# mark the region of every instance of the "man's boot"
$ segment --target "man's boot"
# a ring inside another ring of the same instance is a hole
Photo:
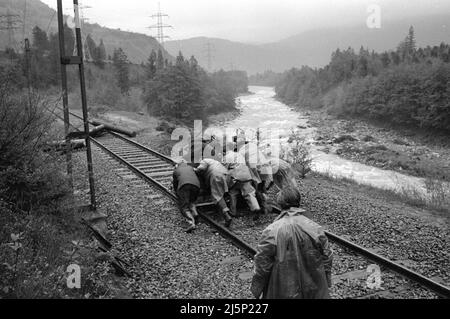
[[[189,225],[189,226],[186,231],[188,233],[190,233],[196,229],[195,219],[194,218],[191,213],[192,212],[187,211],[186,214],[186,218]]]
[[[191,204],[190,205],[190,210],[194,219],[195,225],[199,224],[198,223],[199,217],[199,215],[197,211],[196,205],[193,203]]]
[[[263,214],[264,214],[262,209],[256,211],[254,211],[254,214],[253,221],[258,221]]]
[[[225,227],[229,228],[231,226],[232,220],[232,219],[229,213],[231,211],[227,210],[223,210],[223,213],[225,221]]]
[[[230,195],[230,209],[229,214],[234,217],[237,217],[237,200],[238,200],[237,196],[233,195]]]

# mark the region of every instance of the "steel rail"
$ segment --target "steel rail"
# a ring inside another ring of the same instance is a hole
[[[349,241],[337,235],[325,230],[325,233],[330,240],[340,246],[348,249],[400,275],[405,278],[410,280],[426,288],[441,297],[446,298],[450,298],[450,288],[436,282],[422,275],[392,261],[363,247]],[[91,140],[102,149],[126,166],[137,175],[144,180],[154,185],[166,194],[172,200],[177,204],[177,196],[160,183],[126,160],[109,149],[97,140],[91,137]],[[256,254],[256,250],[251,245],[247,243],[231,231],[219,224],[204,213],[199,212],[200,217],[208,224],[220,232],[221,235],[232,241],[234,245],[243,250],[252,257]],[[110,132],[113,136],[154,155],[172,164],[176,163],[168,157],[153,150],[145,146],[120,135],[119,134]],[[274,206],[273,209],[278,212],[281,212],[279,208]],[[205,206],[208,207],[210,203]]]
[[[117,133],[113,132],[108,132],[112,135],[124,141],[137,147],[154,155],[165,161],[169,162],[171,164],[175,165],[176,163],[173,159],[156,151],[149,148],[137,142],[127,138]]]
[[[149,183],[152,184],[165,193],[170,199],[176,203],[178,203],[178,197],[163,185],[154,179],[119,155],[110,150],[110,149],[99,141],[91,137],[91,139],[94,143],[111,156],[126,166],[139,177]],[[256,254],[256,250],[251,245],[247,243],[235,234],[212,219],[201,211],[199,211],[199,216],[208,224],[214,228],[223,236],[232,241],[234,245],[243,250],[252,257]],[[125,141],[155,155],[160,154],[140,144],[119,135],[120,138]],[[162,158],[174,165],[174,161],[161,154]],[[112,136],[117,136],[114,132]],[[206,207],[210,206],[209,203]]]
[[[325,233],[329,239],[337,244],[350,250],[374,262],[387,268],[403,277],[408,279],[424,287],[440,296],[440,297],[448,299],[450,298],[450,288],[434,281],[416,272],[390,260],[363,247],[349,241],[339,236],[332,233],[326,231]]]

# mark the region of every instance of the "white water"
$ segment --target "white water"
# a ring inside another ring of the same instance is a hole
[[[260,130],[279,129],[282,137],[288,136],[292,129],[300,126],[307,126],[308,118],[302,116],[297,112],[293,111],[290,107],[274,99],[275,94],[274,89],[269,87],[256,87],[254,86],[249,88],[253,95],[239,97],[240,101],[241,115],[237,118],[226,123],[224,126],[228,128],[239,129],[251,129],[256,131],[259,127]],[[321,151],[313,143],[311,150],[313,160],[313,170],[317,172],[327,173],[333,176],[350,178],[360,183],[370,185],[379,188],[401,191],[407,190],[413,194],[420,194],[426,198],[427,194],[424,179],[398,173],[393,171],[380,169],[344,159],[334,154],[327,154]],[[313,128],[302,129],[308,141],[313,141],[315,132]]]

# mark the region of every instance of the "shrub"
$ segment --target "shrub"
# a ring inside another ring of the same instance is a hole
[[[292,167],[298,172],[301,178],[305,178],[312,170],[312,159],[311,155],[310,150],[306,142],[306,137],[302,136],[299,130],[293,130],[290,135],[287,146],[283,147],[281,151],[281,155],[287,162],[291,163]]]
[[[73,212],[63,207],[59,199],[67,193],[67,184],[58,159],[55,154],[42,152],[42,148],[50,138],[53,120],[51,103],[36,94],[30,98],[18,89],[11,80],[0,81],[0,243],[0,274],[0,297],[15,298],[39,298],[66,297],[70,292],[64,290],[64,278],[66,266],[73,261],[73,256],[65,255],[64,250],[81,232],[75,225]]]
[[[0,87],[0,197],[17,205],[22,209],[28,210],[36,206],[49,203],[53,199],[65,193],[65,180],[61,173],[57,163],[54,158],[49,158],[53,154],[44,154],[40,149],[49,139],[48,135],[53,119],[50,103],[37,95],[32,95],[31,99],[14,91],[9,81],[2,81]]]

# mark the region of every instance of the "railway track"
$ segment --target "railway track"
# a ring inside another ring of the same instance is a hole
[[[134,173],[142,179],[156,187],[163,192],[172,200],[177,202],[177,196],[171,191],[172,175],[175,162],[168,157],[120,135],[116,133],[109,133],[111,138],[101,140],[92,138],[91,139],[95,144],[108,154],[130,169]],[[200,218],[211,226],[241,249],[251,256],[256,255],[256,250],[249,244],[237,236],[231,231],[221,225],[207,214],[214,208],[212,203],[205,202],[198,205]]]
[[[143,145],[116,133],[110,132],[107,136],[100,139],[91,137],[91,141],[110,156],[125,166],[141,179],[157,188],[173,201],[177,203],[177,197],[171,189],[173,168],[175,163],[172,159]],[[416,283],[442,298],[450,298],[450,288],[434,281],[426,277],[359,245],[331,232],[325,231],[330,241],[393,272],[414,283]],[[219,233],[252,258],[256,253],[255,248],[234,232],[224,227],[216,221],[213,217],[215,206],[211,203],[205,202],[198,205],[200,218],[207,224],[212,227]],[[70,114],[78,119],[82,119],[75,114]],[[279,208],[274,207],[275,211]]]
[[[140,178],[156,187],[164,193],[167,197],[176,202],[178,197],[171,191],[172,176],[173,168],[175,164],[172,159],[132,140],[124,137],[116,133],[109,133],[107,137],[99,139],[91,138],[94,143],[105,152],[125,166]],[[383,267],[427,289],[442,298],[450,298],[450,289],[447,287],[405,267],[331,232],[325,232],[329,239],[336,244]],[[235,233],[219,224],[212,216],[214,211],[214,207],[211,203],[205,202],[198,205],[199,209],[199,213],[202,220],[212,227],[251,257],[255,255],[256,251],[254,247],[248,243]]]

